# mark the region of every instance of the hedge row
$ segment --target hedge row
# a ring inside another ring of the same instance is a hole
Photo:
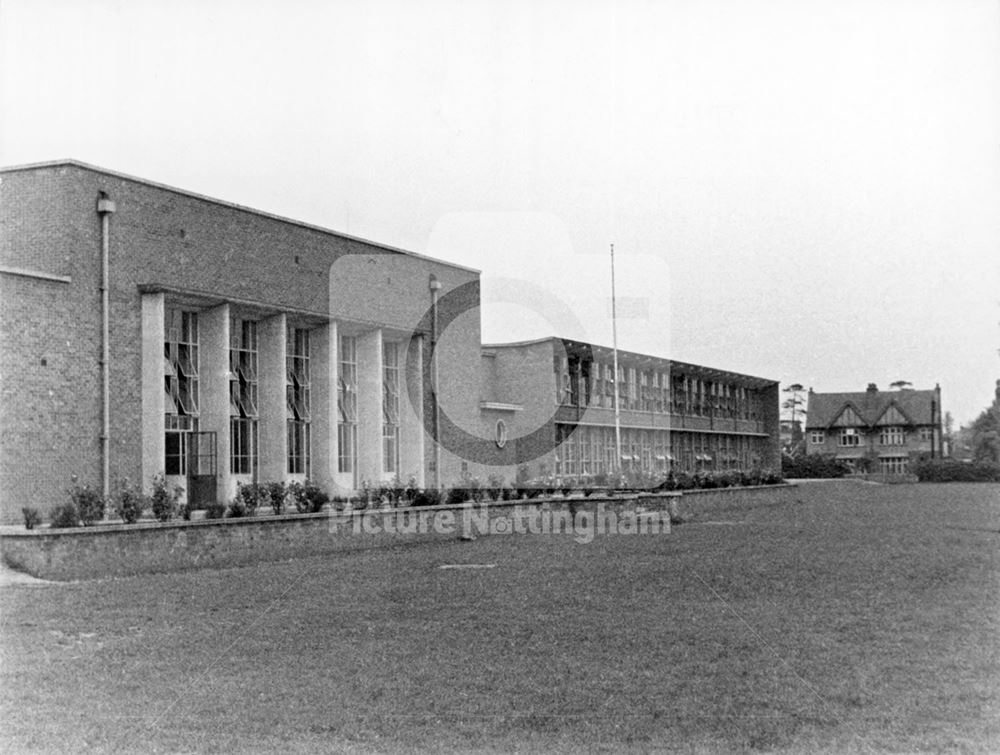
[[[845,464],[837,460],[832,455],[816,454],[793,456],[783,456],[782,461],[782,474],[785,478],[798,479],[823,478],[840,478],[845,476],[849,470]]]
[[[969,463],[948,459],[942,460],[929,460],[917,462],[911,466],[910,471],[915,474],[920,482],[1000,482],[1000,464],[993,462],[979,462]]]

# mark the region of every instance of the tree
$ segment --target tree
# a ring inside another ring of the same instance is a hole
[[[804,408],[806,401],[801,395],[805,389],[801,384],[794,383],[781,390],[792,395],[781,404],[782,408],[790,412],[791,420],[791,445],[789,450],[794,450],[801,441],[801,433],[796,433],[796,422],[798,414],[806,415],[806,411]]]
[[[985,461],[1000,462],[1000,420],[993,411],[986,408],[972,424],[971,428],[972,434],[972,453],[974,461]]]
[[[953,417],[950,411],[946,411],[944,415],[943,426],[943,440],[948,450],[948,455],[952,456],[954,452],[954,444],[955,440],[954,427],[954,422]]]
[[[891,383],[890,387],[894,389],[900,390],[907,387],[912,387],[912,382],[904,380],[898,380]]]
[[[798,408],[804,406],[806,402],[801,394],[806,390],[801,384],[795,383],[784,388],[783,391],[792,395],[782,403],[782,408],[790,410],[793,427],[795,422],[797,413],[806,414],[806,410]]]

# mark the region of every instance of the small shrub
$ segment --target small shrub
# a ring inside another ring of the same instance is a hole
[[[244,500],[237,494],[229,504],[225,515],[230,518],[241,518],[247,516],[247,507]]]
[[[696,480],[694,476],[686,472],[679,472],[674,477],[674,490],[690,490],[696,488]]]
[[[225,516],[226,507],[225,503],[215,500],[213,500],[205,506],[205,519],[221,519]]]
[[[307,480],[304,484],[297,482],[288,483],[288,496],[299,513],[315,513],[320,511],[330,500],[325,491],[313,482]]]
[[[492,474],[488,476],[486,488],[486,492],[490,499],[494,501],[500,500],[506,487],[504,475],[498,474]]]
[[[163,474],[156,474],[152,480],[152,493],[150,497],[150,507],[154,518],[161,522],[167,522],[178,514],[178,500],[183,489],[178,486],[170,488]]]
[[[463,472],[460,489],[465,491],[466,498],[463,500],[480,502],[486,494],[481,481],[478,477],[472,476]]]
[[[253,516],[261,505],[270,502],[270,494],[264,485],[254,482],[249,483],[238,483],[236,495],[233,502],[234,504],[238,503],[237,509],[241,509],[241,513],[233,514],[233,504],[230,505],[231,516]]]
[[[113,494],[112,501],[113,511],[127,524],[133,524],[138,520],[146,506],[147,501],[141,490],[128,484],[128,479],[119,481]]]
[[[79,513],[76,506],[73,502],[69,502],[55,506],[52,511],[50,517],[52,528],[68,528],[79,527],[81,523]]]
[[[282,482],[271,482],[263,485],[263,491],[266,495],[266,499],[270,505],[275,515],[279,515],[284,511],[286,492],[286,485]]]
[[[417,491],[413,500],[413,506],[433,506],[440,505],[442,501],[442,496],[441,491],[433,488]]]
[[[350,509],[363,508],[363,505],[359,506],[358,501],[348,496],[332,496],[327,499],[327,502],[337,511],[344,511]]]
[[[472,494],[468,489],[461,487],[453,487],[446,492],[444,503],[447,504],[460,504],[472,500]]]
[[[77,513],[79,519],[86,527],[104,518],[106,503],[101,493],[87,485],[80,484],[75,474],[72,478],[72,485],[68,491]]]
[[[397,506],[400,502],[403,489],[392,484],[376,486],[370,490],[370,505],[377,508],[384,508]]]
[[[622,487],[632,490],[655,490],[662,481],[662,476],[658,476],[654,473],[650,472],[644,472],[640,470],[629,470],[623,474],[624,479]]]
[[[43,521],[40,512],[35,508],[30,506],[22,507],[22,513],[24,518],[25,528],[29,530],[33,529]]]
[[[695,487],[699,489],[714,489],[719,487],[717,479],[712,475],[704,473],[699,473],[695,475]]]
[[[783,483],[784,479],[783,475],[772,470],[765,470],[761,475],[759,484],[766,485],[775,485]]]
[[[413,502],[420,491],[419,486],[418,488],[416,477],[411,475],[408,479],[403,494],[403,499],[406,504],[413,505]]]

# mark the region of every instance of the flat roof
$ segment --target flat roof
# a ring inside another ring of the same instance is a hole
[[[12,166],[0,167],[0,173],[26,171],[63,166],[70,166],[141,184],[162,190],[237,210],[341,238],[366,244],[393,252],[433,262],[480,275],[481,270],[356,236],[313,224],[220,199],[142,178],[110,170],[70,158],[56,160]]]
[[[654,360],[668,363],[669,367],[675,367],[687,372],[697,373],[709,377],[728,377],[739,378],[756,384],[760,386],[779,383],[779,381],[752,375],[680,361],[671,358],[618,349],[618,354],[633,360]],[[587,342],[576,339],[564,338],[556,336],[551,336],[534,339],[504,343],[483,344],[481,349],[488,349],[492,350],[530,346],[557,341],[569,347],[584,347],[599,353],[611,354],[615,350],[611,347]]]

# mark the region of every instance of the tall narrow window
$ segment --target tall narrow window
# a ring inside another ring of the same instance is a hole
[[[352,336],[341,336],[339,340],[338,416],[338,472],[343,473],[351,473],[355,471],[357,454],[357,360],[356,339]]]
[[[164,370],[165,410],[165,449],[164,470],[167,475],[187,475],[187,434],[198,430],[199,405],[198,378],[198,322],[196,313],[167,308],[165,315]]]
[[[575,406],[581,405],[581,398],[584,394],[582,388],[581,377],[581,363],[578,358],[570,359],[568,364],[569,382],[568,390],[569,394],[568,403]]]
[[[565,404],[572,403],[572,388],[571,369],[569,361],[566,357],[559,357],[557,356],[554,361],[554,366],[556,378],[556,400],[558,404]]]
[[[258,407],[258,345],[257,322],[234,318],[231,323],[230,342],[230,470],[232,474],[251,475],[256,472],[257,463]]]
[[[604,444],[604,455],[606,472],[611,473],[617,470],[620,462],[618,456],[616,435],[613,428],[604,428],[603,438]]]
[[[399,474],[400,411],[398,345],[394,343],[383,343],[383,472]]]
[[[682,376],[675,376],[673,379],[673,406],[675,414],[687,414],[687,404],[688,400],[687,395],[687,379]]]
[[[287,418],[287,470],[289,474],[299,474],[310,475],[310,465],[311,416],[310,411],[310,339],[308,330],[290,327],[287,332],[286,347],[286,371],[287,375],[286,392]]]

